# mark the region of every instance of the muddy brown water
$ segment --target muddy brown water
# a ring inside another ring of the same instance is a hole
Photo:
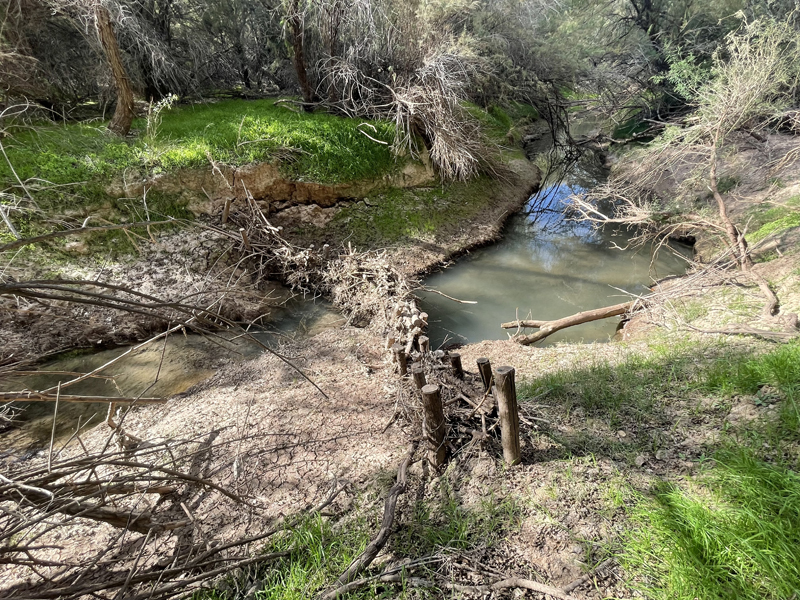
[[[525,212],[510,219],[501,241],[489,247],[472,252],[451,266],[428,277],[424,285],[457,299],[476,303],[460,304],[435,293],[419,292],[422,309],[430,315],[428,335],[434,347],[491,340],[505,339],[510,335],[499,325],[518,319],[553,320],[579,312],[628,301],[631,294],[644,294],[656,279],[685,273],[691,249],[677,244],[663,249],[654,258],[652,248],[623,249],[631,239],[628,232],[607,228],[598,232],[585,223],[570,220],[563,215],[564,201],[570,194],[583,192],[582,182],[573,177],[558,185],[548,187],[531,199]],[[545,339],[540,345],[549,345],[561,342],[586,342],[607,341],[614,336],[619,319],[606,319],[566,329]]]
[[[166,340],[158,340],[128,355],[101,373],[102,377],[85,380],[65,389],[64,393],[75,395],[134,398],[139,397],[165,398],[183,392],[211,376],[226,362],[251,358],[263,352],[262,346],[242,338],[225,340],[175,333]],[[254,333],[254,337],[269,347],[274,347],[287,338],[300,338],[312,336],[327,328],[339,326],[344,322],[343,317],[324,301],[294,297],[284,303],[273,312],[269,327]],[[0,433],[0,458],[15,459],[28,457],[49,447],[55,411],[54,403],[49,402],[13,403],[18,413],[16,425]],[[59,356],[37,367],[39,374],[32,376],[0,377],[0,391],[43,390],[71,380],[76,376],[65,373],[88,373],[125,353],[129,347],[100,351],[76,351]],[[107,417],[108,403],[63,403],[59,404],[55,435],[56,447],[70,438],[77,429],[96,425]]]

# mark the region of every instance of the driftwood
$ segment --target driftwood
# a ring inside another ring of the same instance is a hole
[[[500,326],[504,329],[535,328],[540,329],[536,334],[518,336],[513,339],[521,344],[528,345],[542,340],[556,332],[566,328],[581,324],[611,317],[623,315],[631,310],[637,301],[633,301],[582,312],[553,321],[522,320],[504,323]]]
[[[398,497],[405,492],[407,484],[407,470],[417,449],[418,441],[413,441],[410,446],[407,454],[399,466],[396,483],[390,490],[386,498],[383,518],[380,530],[361,555],[358,556],[338,579],[339,587],[322,596],[322,600],[332,600],[341,595],[352,581],[371,564],[388,540],[394,519]]]

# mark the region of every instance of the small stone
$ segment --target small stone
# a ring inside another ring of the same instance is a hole
[[[657,451],[655,456],[657,460],[663,461],[668,459],[670,454],[668,450],[664,449],[660,449],[662,450]]]
[[[627,433],[624,431],[623,430],[619,430],[617,433],[618,437],[623,438],[627,437]]]
[[[635,463],[637,467],[641,467],[646,463],[647,459],[648,458],[644,455],[640,455],[635,458]]]
[[[78,254],[87,254],[89,251],[88,245],[83,241],[72,241],[65,244],[64,249],[67,252]]]

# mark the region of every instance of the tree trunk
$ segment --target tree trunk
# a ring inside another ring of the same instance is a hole
[[[112,132],[121,136],[127,135],[130,130],[134,117],[134,100],[129,78],[123,65],[119,46],[108,9],[99,4],[95,10],[96,24],[100,41],[111,69],[117,94],[116,109],[108,128]]]
[[[315,100],[315,95],[307,73],[304,43],[304,33],[303,16],[300,10],[299,4],[299,0],[292,0],[287,18],[287,22],[291,38],[293,53],[293,62],[303,98],[304,102],[308,105],[312,104]],[[305,106],[306,110],[310,110],[310,106]]]

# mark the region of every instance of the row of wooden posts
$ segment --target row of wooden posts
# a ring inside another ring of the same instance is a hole
[[[492,370],[489,358],[478,358],[477,365],[486,396],[491,394],[496,401],[497,405],[504,459],[508,465],[517,465],[521,460],[519,430],[519,419],[515,380],[515,368],[508,366],[502,366]],[[421,393],[423,409],[423,438],[428,442],[428,456],[431,463],[436,467],[443,465],[447,458],[446,431],[447,427],[439,385],[427,384],[424,369],[421,364],[413,363],[410,368],[410,373],[416,386]],[[392,346],[401,376],[406,377],[409,373],[408,357],[402,344],[398,343]],[[465,378],[460,354],[453,352],[448,355],[452,374],[459,379]],[[428,338],[420,336],[419,341],[421,352],[428,352]]]

